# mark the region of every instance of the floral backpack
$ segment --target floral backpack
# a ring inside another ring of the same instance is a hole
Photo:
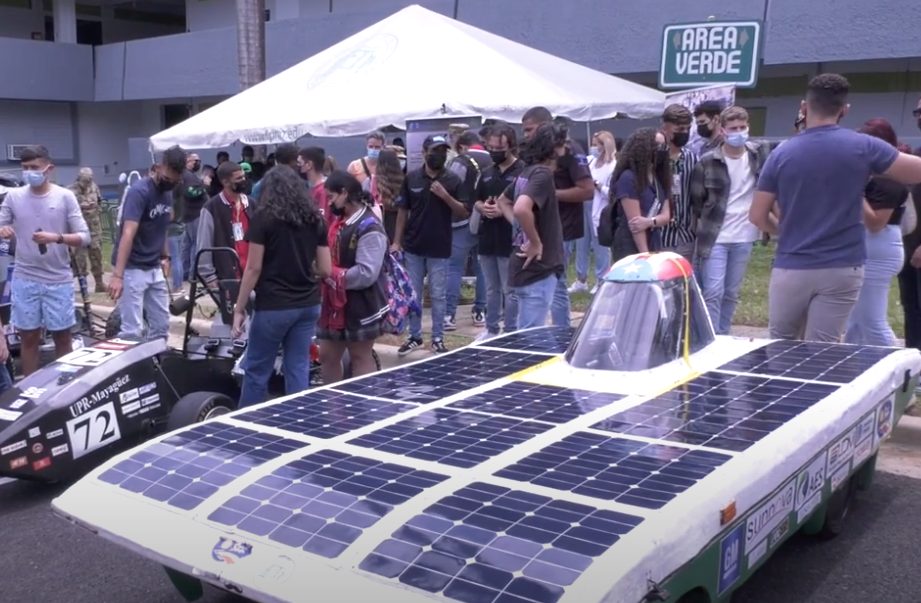
[[[399,335],[406,330],[410,316],[415,315],[421,316],[422,312],[420,300],[413,288],[409,275],[402,263],[402,254],[388,253],[385,257],[384,268],[387,278],[387,293],[390,304],[390,309],[384,321],[383,329],[385,333]]]

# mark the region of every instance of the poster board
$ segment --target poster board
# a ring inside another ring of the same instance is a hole
[[[450,124],[462,123],[467,124],[472,129],[479,130],[483,119],[479,116],[469,116],[465,117],[455,117],[406,121],[406,137],[407,171],[423,167],[423,152],[422,148],[424,140],[430,135],[447,135]]]

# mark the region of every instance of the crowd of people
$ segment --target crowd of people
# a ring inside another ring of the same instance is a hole
[[[75,277],[93,276],[95,287],[118,301],[122,338],[166,338],[169,296],[181,294],[185,281],[199,279],[214,292],[227,280],[239,282],[231,328],[234,337],[248,337],[241,406],[262,402],[279,350],[288,393],[309,387],[309,345],[318,337],[324,382],[342,379],[342,357],[348,351],[354,376],[375,370],[371,346],[382,334],[389,309],[387,265],[403,264],[416,294],[431,301],[430,350],[445,353],[444,333],[456,329],[462,278],[469,266],[478,284],[470,322],[483,328],[481,338],[545,324],[570,325],[570,294],[596,291],[611,263],[637,252],[674,251],[692,262],[715,332],[729,334],[753,246],[766,232],[778,240],[768,293],[771,337],[884,345],[897,343],[886,317],[889,283],[898,274],[909,346],[921,347],[921,242],[912,185],[921,182],[921,159],[901,148],[891,124],[875,118],[855,132],[837,125],[849,109],[847,79],[826,73],[811,80],[795,122],[796,134],[775,149],[751,140],[746,109],[707,101],[691,110],[677,103],[664,108],[659,128],[639,128],[622,142],[606,130],[592,133],[587,156],[562,121],[540,106],[523,113],[520,129],[493,119],[477,130],[465,127],[424,139],[421,167],[407,169],[404,145],[375,131],[367,135],[365,155],[340,170],[322,148],[282,144],[263,162],[246,146],[239,162],[220,152],[217,167],[203,166],[198,154],[168,148],[146,176],[128,187],[121,209],[108,283],[103,284],[99,190],[86,168],[69,189],[52,184],[53,163],[45,147],[28,147],[21,158],[25,187],[10,190],[0,208],[0,237],[18,240],[11,319],[22,337],[24,373],[38,369],[38,347],[43,331],[50,332],[59,355],[70,351]],[[405,356],[424,347],[422,315],[413,314],[398,355]],[[575,256],[575,279],[569,284],[566,269]],[[208,252],[215,247],[234,249],[236,256]]]

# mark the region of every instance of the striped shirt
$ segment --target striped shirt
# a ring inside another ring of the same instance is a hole
[[[695,238],[690,201],[690,194],[691,174],[698,161],[698,157],[690,150],[686,148],[682,148],[677,159],[672,160],[672,171],[673,177],[671,191],[671,203],[672,219],[670,223],[662,229],[662,243],[664,248],[673,248],[685,243],[692,242]]]

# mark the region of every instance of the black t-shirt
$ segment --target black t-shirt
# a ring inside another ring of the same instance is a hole
[[[182,175],[180,183],[177,187],[176,192],[180,200],[181,216],[181,221],[185,223],[189,223],[199,218],[202,209],[204,205],[210,198],[202,180],[198,174],[194,173],[189,170],[185,170]]]
[[[258,210],[250,221],[246,239],[251,243],[265,246],[262,271],[256,286],[255,310],[278,310],[299,308],[320,304],[320,294],[319,281],[314,272],[317,247],[327,247],[326,221],[319,217],[315,223],[296,226],[267,215]]]
[[[551,275],[558,277],[563,271],[563,236],[553,176],[549,167],[538,165],[526,166],[504,195],[515,202],[522,195],[528,195],[534,202],[535,225],[542,244],[541,260],[534,260],[525,268],[523,259],[513,252],[509,262],[509,279],[512,287],[523,287],[539,281]],[[527,241],[524,231],[516,225],[513,237],[513,246],[516,251]]]
[[[567,142],[566,154],[557,158],[557,166],[554,172],[554,185],[557,190],[563,190],[575,187],[580,180],[592,178],[587,159],[580,146],[574,141]],[[559,211],[563,233],[563,241],[569,241],[584,237],[584,222],[583,203],[559,203]]]
[[[867,184],[865,188],[865,197],[870,206],[875,210],[882,209],[891,209],[893,212],[888,222],[889,225],[896,225],[900,224],[904,209],[904,204],[908,196],[908,188],[900,183],[887,178],[873,177]]]
[[[394,203],[407,210],[407,215],[402,244],[405,251],[420,256],[430,258],[447,258],[451,256],[452,248],[452,212],[450,207],[430,190],[431,185],[436,179],[453,198],[460,202],[468,204],[461,191],[462,184],[458,176],[444,169],[433,179],[429,177],[424,167],[409,172],[404,180],[401,198]]]
[[[487,218],[482,215],[478,233],[478,254],[486,256],[510,257],[512,249],[512,225],[502,216],[495,218]],[[477,197],[478,201],[484,201],[492,197],[499,198],[503,193],[515,180],[525,167],[524,162],[518,158],[504,173],[499,166],[494,165],[483,172]]]

